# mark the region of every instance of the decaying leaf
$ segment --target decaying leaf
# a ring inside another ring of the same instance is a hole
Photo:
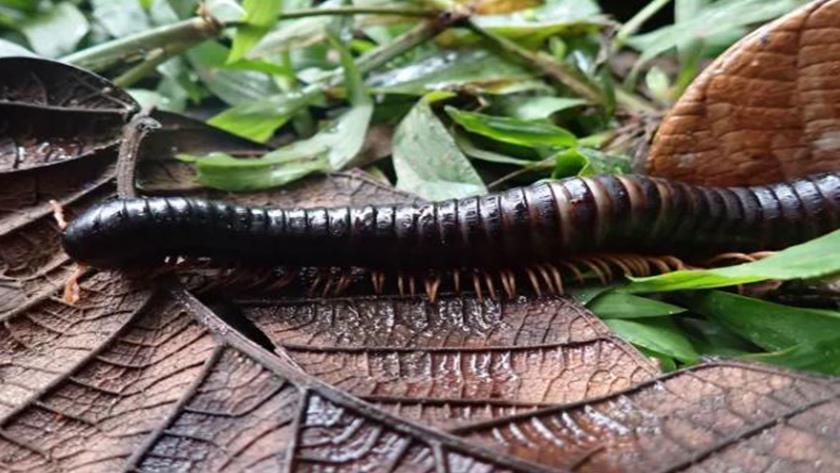
[[[579,401],[632,386],[656,376],[658,368],[627,344],[615,338],[592,314],[570,300],[559,298],[539,298],[509,302],[480,301],[473,297],[446,297],[433,304],[419,298],[369,298],[292,301],[262,301],[242,304],[245,315],[261,328],[277,346],[277,351],[295,361],[305,371],[341,389],[408,417],[437,425],[450,426],[543,406]]]
[[[646,167],[651,174],[697,183],[716,185],[737,185],[770,183],[818,172],[836,170],[840,164],[840,116],[837,112],[836,72],[840,59],[836,45],[840,23],[840,0],[820,0],[812,2],[747,36],[715,61],[693,83],[663,121],[652,147]]]
[[[554,467],[589,472],[618,471],[622,472],[677,471],[710,472],[726,471],[759,472],[773,471],[804,472],[838,471],[840,460],[836,453],[840,442],[840,384],[833,380],[803,376],[762,366],[730,363],[716,363],[688,369],[604,398],[491,421],[457,430],[457,434],[488,446]]]
[[[121,129],[128,117],[136,111],[136,103],[126,93],[99,77],[68,65],[34,58],[10,58],[0,58],[0,135],[0,172],[37,167],[96,154],[114,147],[119,141]]]

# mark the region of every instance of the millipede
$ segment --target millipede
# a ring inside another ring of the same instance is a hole
[[[349,284],[349,268],[367,268],[374,291],[381,294],[390,279],[400,293],[415,292],[418,280],[431,299],[436,297],[444,280],[459,292],[462,284],[492,297],[514,296],[523,278],[537,292],[563,293],[564,278],[582,279],[584,271],[605,279],[614,270],[635,275],[679,269],[683,265],[678,257],[641,255],[711,256],[723,252],[752,252],[775,250],[820,236],[837,228],[840,208],[840,172],[831,172],[771,185],[747,187],[712,187],[696,186],[643,175],[609,175],[567,178],[486,195],[421,204],[375,205],[326,208],[258,208],[187,197],[153,197],[110,200],[94,206],[72,221],[62,234],[63,248],[76,262],[98,268],[124,269],[180,259],[217,261],[251,267],[302,267],[339,268],[332,276],[316,278],[314,285],[338,293]]]

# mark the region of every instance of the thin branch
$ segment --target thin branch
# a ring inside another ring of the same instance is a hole
[[[639,30],[643,24],[656,14],[660,10],[672,1],[670,0],[653,0],[641,10],[620,28],[615,37],[613,44],[615,49],[622,47],[628,38]]]
[[[481,27],[471,20],[467,25],[476,33],[492,43],[500,49],[514,57],[527,66],[568,87],[571,91],[595,105],[607,107],[607,99],[597,86],[587,81],[569,66],[544,53],[529,50],[508,39],[496,34]]]
[[[170,59],[190,49],[196,45],[195,43],[186,42],[184,43],[174,43],[150,52],[144,61],[129,69],[113,80],[114,84],[122,88],[127,88],[151,74],[155,71],[158,66]]]
[[[301,9],[281,12],[277,15],[279,20],[295,19],[308,17],[323,16],[375,15],[431,18],[439,15],[441,11],[430,9],[379,7],[374,7],[338,6],[340,7],[316,8]],[[224,26],[239,26],[246,23],[240,22],[226,22]]]
[[[100,72],[117,64],[145,58],[148,52],[175,44],[187,44],[196,45],[210,38],[217,37],[223,29],[223,25],[211,17],[195,17],[183,21],[155,28],[133,35],[100,44],[63,57],[60,60],[96,72]]]
[[[174,44],[180,45],[187,49],[208,39],[218,37],[226,27],[242,26],[241,22],[221,22],[210,15],[203,15],[145,31],[88,48],[63,57],[61,60],[95,72],[100,72],[120,63],[150,59],[148,55],[150,51],[169,48]],[[391,15],[409,17],[421,17],[432,18],[434,22],[446,14],[436,10],[409,8],[404,9],[392,8],[358,7],[334,7],[305,9],[282,12],[278,18],[282,20],[317,16],[340,15]]]

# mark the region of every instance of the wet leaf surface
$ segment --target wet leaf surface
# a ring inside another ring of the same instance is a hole
[[[840,438],[840,385],[836,380],[794,374],[758,365],[708,364],[660,378],[653,362],[616,337],[586,309],[568,299],[523,297],[510,302],[482,302],[471,295],[445,296],[437,303],[409,297],[361,297],[301,299],[301,293],[256,300],[220,292],[202,294],[201,301],[172,279],[130,279],[121,274],[88,272],[81,280],[81,300],[72,306],[60,298],[61,288],[74,266],[60,250],[50,199],[61,203],[69,219],[87,205],[113,195],[114,150],[83,155],[56,164],[0,173],[0,469],[28,471],[442,471],[446,472],[535,471],[719,471],[725,468],[743,471],[836,471]],[[357,172],[310,178],[286,189],[243,195],[189,188],[189,175],[167,172],[173,153],[216,145],[246,156],[259,146],[174,118],[141,146],[144,189],[223,198],[257,205],[318,206],[419,202],[418,198],[380,184]],[[234,307],[233,315],[224,313],[223,305]],[[33,109],[32,105],[0,105]]]
[[[745,472],[782,471],[835,471],[840,465],[836,450],[840,445],[840,384],[832,380],[802,376],[757,365],[719,363],[692,368],[596,401],[548,409],[536,413],[492,421],[457,431],[459,435],[497,449],[552,466],[580,471],[611,471],[634,472],[659,471],[741,471]]]
[[[334,299],[293,302],[265,301],[243,304],[245,314],[268,335],[282,354],[287,355],[306,371],[340,388],[372,402],[399,410],[406,416],[418,415],[417,419],[446,425],[479,420],[500,411],[578,401],[622,389],[652,378],[657,372],[657,368],[628,345],[612,337],[607,329],[592,314],[567,299],[524,299],[514,302],[483,302],[473,297],[444,297],[435,304],[415,298]],[[443,416],[445,411],[456,411],[458,415]]]
[[[0,173],[43,166],[109,151],[118,144],[124,122],[136,108],[136,104],[129,96],[101,78],[64,64],[31,58],[13,58],[0,58],[0,153]]]

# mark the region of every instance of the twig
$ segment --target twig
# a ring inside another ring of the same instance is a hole
[[[140,145],[144,137],[152,130],[159,128],[160,124],[155,120],[150,117],[144,112],[140,112],[124,127],[123,138],[118,155],[116,174],[117,184],[117,193],[120,198],[136,197],[135,180],[136,170]]]
[[[123,88],[127,88],[154,72],[158,66],[171,58],[180,54],[190,49],[196,45],[196,43],[186,42],[164,46],[149,53],[144,61],[126,71],[114,79],[113,83],[119,87]]]
[[[608,103],[607,99],[598,87],[587,81],[569,66],[544,53],[531,51],[506,38],[498,35],[481,27],[471,20],[468,24],[469,28],[479,35],[488,40],[503,51],[518,59],[527,66],[538,71],[556,81],[564,85],[577,95],[596,105],[606,107]]]
[[[244,24],[240,22],[222,22],[207,14],[155,28],[79,51],[61,58],[61,60],[95,72],[100,72],[120,63],[146,58],[150,51],[173,49],[174,44],[185,50],[206,40],[220,36],[226,27],[234,27]],[[279,20],[317,16],[342,15],[390,15],[410,17],[427,17],[439,22],[439,18],[446,15],[437,10],[409,8],[404,9],[392,8],[358,7],[335,7],[294,10],[280,13]]]
[[[670,0],[653,0],[623,25],[616,34],[613,44],[614,48],[617,49],[623,46],[628,38],[639,30],[643,24],[656,14],[660,10],[672,1]]]
[[[316,8],[308,8],[281,12],[277,15],[279,20],[295,19],[308,17],[323,16],[379,15],[390,16],[419,17],[424,17],[429,18],[438,16],[440,11],[432,9],[403,8],[383,7],[376,7],[338,6],[340,7]],[[226,22],[224,26],[238,26],[248,23],[238,22]]]
[[[224,25],[211,17],[199,16],[175,23],[152,29],[85,49],[61,58],[61,60],[95,72],[100,72],[120,63],[143,58],[150,51],[166,47],[173,44],[187,44],[196,45],[210,38],[217,37],[223,29]]]

